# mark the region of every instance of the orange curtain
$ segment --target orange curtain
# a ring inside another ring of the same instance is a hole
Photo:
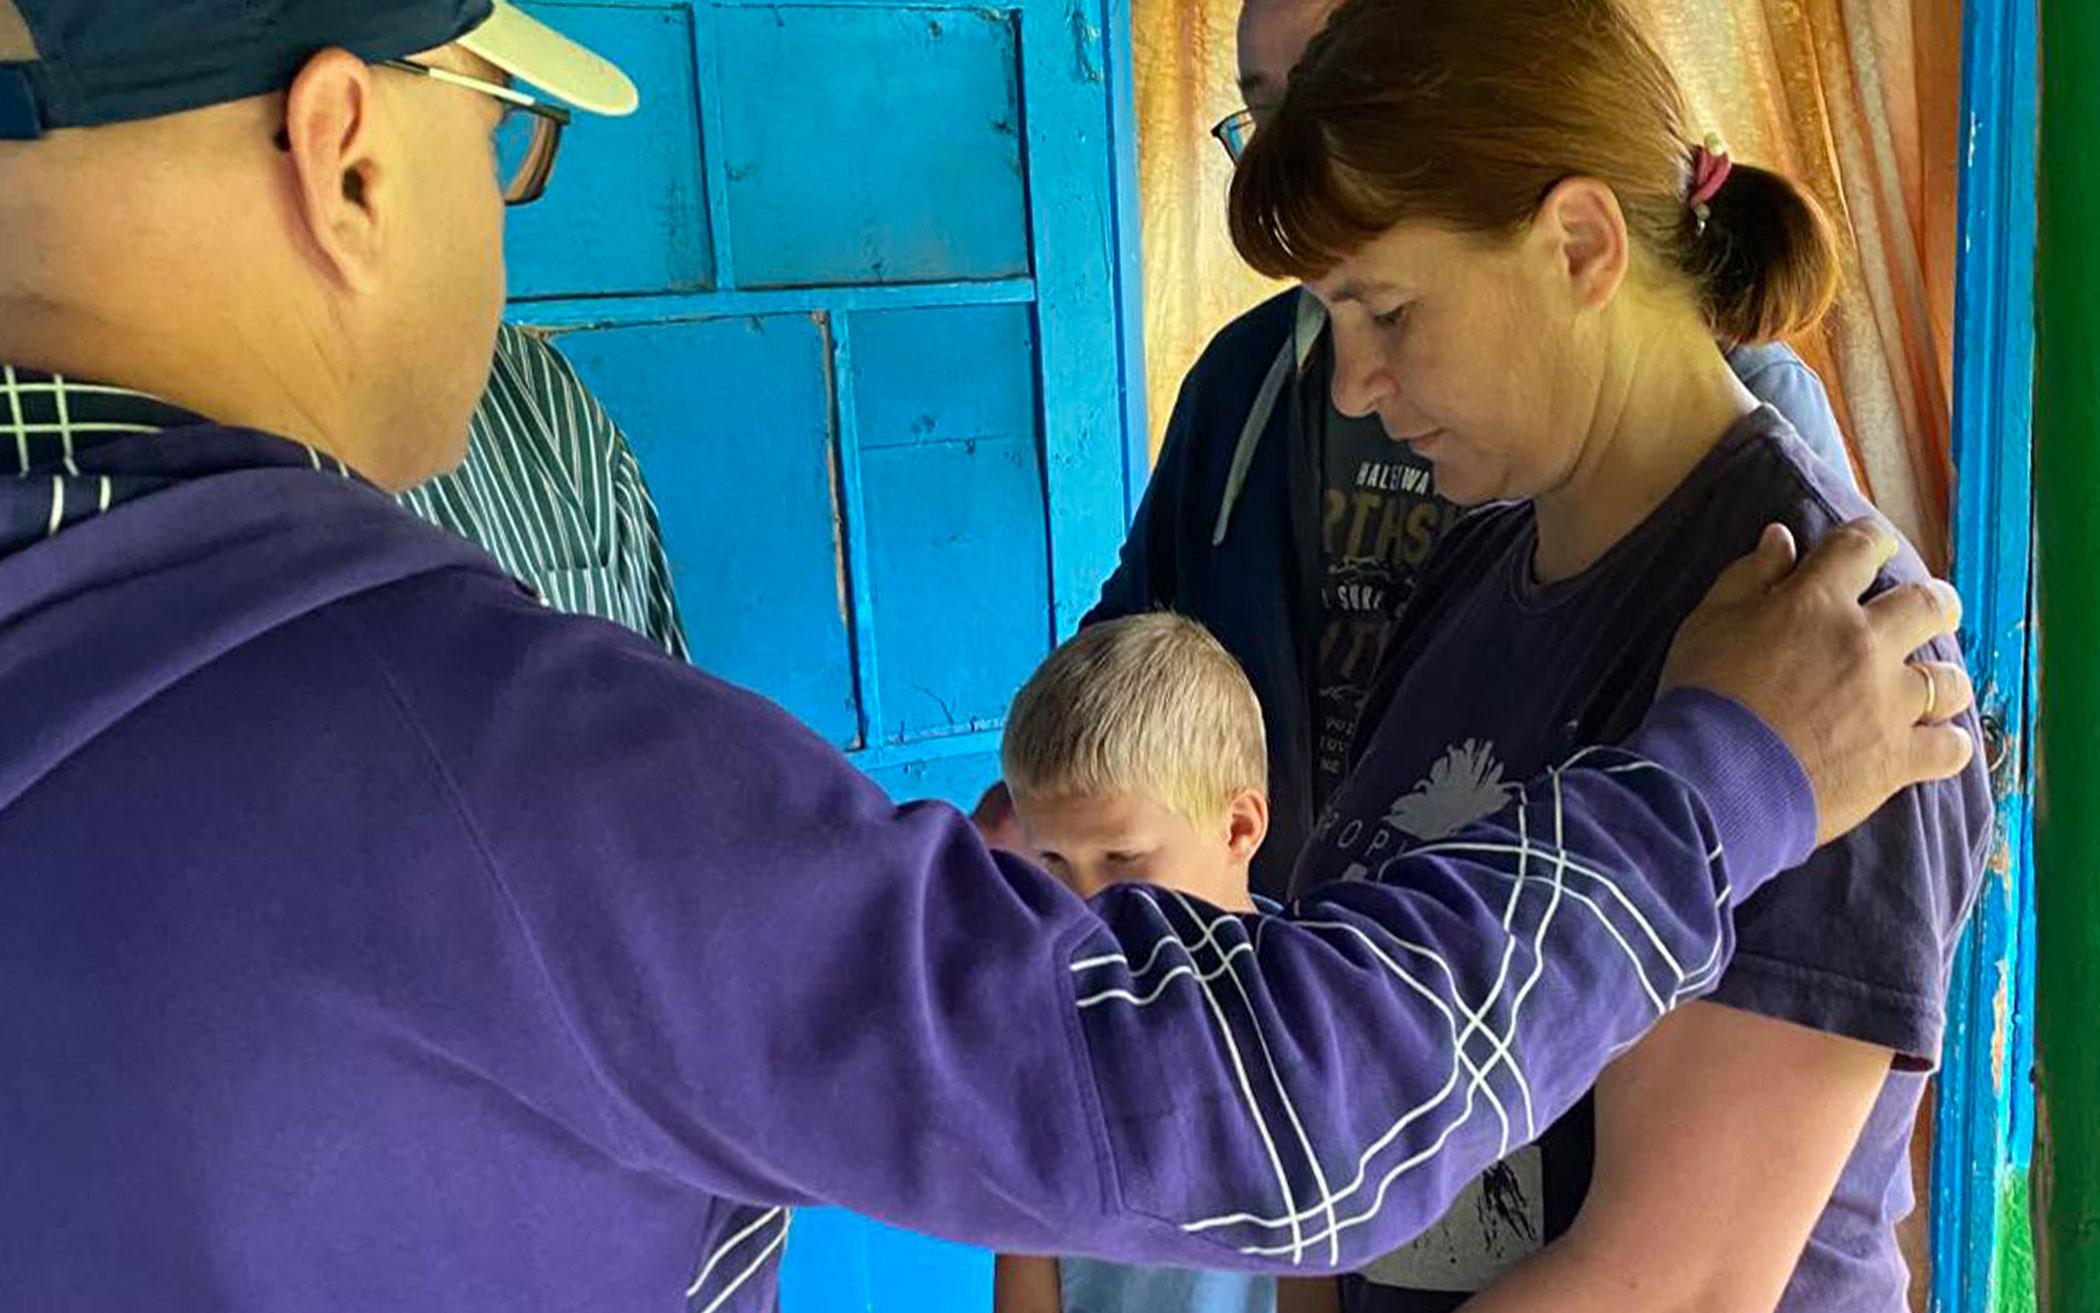
[[[1207,134],[1210,126],[1238,107],[1234,35],[1240,0],[1133,0],[1135,106],[1139,124],[1141,213],[1147,392],[1152,449],[1157,452],[1182,377],[1213,333],[1248,308],[1285,286],[1257,276],[1240,261],[1228,237],[1225,209],[1232,166],[1222,147]]]
[[[1840,239],[1845,275],[1838,305],[1824,325],[1796,345],[1827,381],[1866,488],[1936,565],[1946,565],[1961,5],[1952,0],[1629,0],[1643,12],[1685,85],[1700,130],[1720,132],[1740,158],[1779,168],[1801,181],[1829,212]],[[1223,218],[1229,165],[1205,129],[1235,105],[1233,47],[1237,0],[1134,0],[1135,72],[1140,129],[1148,389],[1156,445],[1181,376],[1212,332],[1276,287],[1245,271],[1231,249]]]
[[[1909,0],[1896,6],[1872,0],[1637,0],[1687,90],[1699,125],[1722,134],[1742,158],[1779,167],[1809,188],[1834,221],[1844,264],[1844,285],[1830,318],[1797,346],[1827,381],[1865,485],[1881,507],[1940,568],[1947,564],[1960,52],[1960,0]]]

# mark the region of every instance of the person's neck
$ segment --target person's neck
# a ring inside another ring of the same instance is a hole
[[[0,297],[0,362],[150,394],[220,425],[253,429],[291,438],[357,467],[356,453],[338,436],[347,430],[329,370],[317,353],[302,350],[302,334],[282,327],[266,332],[253,325],[205,319],[202,312],[156,318],[150,308],[107,310],[79,304]],[[208,298],[192,303],[200,308],[214,303]]]
[[[1598,391],[1595,418],[1573,472],[1560,486],[1534,499],[1538,538],[1532,565],[1535,579],[1548,584],[1580,574],[1653,513],[1757,401],[1736,378],[1720,350],[1708,337],[1681,332],[1656,332],[1627,341]]]
[[[1215,904],[1220,910],[1232,913],[1253,913],[1258,910],[1250,894],[1251,872],[1247,864],[1240,864],[1233,869],[1226,883],[1215,890],[1206,891],[1205,898],[1215,898]]]

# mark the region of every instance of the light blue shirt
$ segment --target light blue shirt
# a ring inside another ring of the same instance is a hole
[[[1789,347],[1782,343],[1735,347],[1727,352],[1728,362],[1743,384],[1758,400],[1774,408],[1794,427],[1807,446],[1853,490],[1860,489],[1823,380]]]
[[[1129,1266],[1086,1259],[1059,1259],[1062,1313],[1275,1313],[1276,1288],[1274,1278],[1235,1273],[1201,1272],[1170,1268]]]

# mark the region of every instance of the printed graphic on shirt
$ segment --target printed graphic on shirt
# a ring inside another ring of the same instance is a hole
[[[1439,1222],[1405,1246],[1365,1266],[1359,1275],[1374,1285],[1404,1290],[1462,1293],[1477,1292],[1540,1248],[1544,1227],[1542,1154],[1536,1145],[1527,1145],[1468,1185]]]
[[[1322,813],[1314,832],[1315,841],[1331,845],[1349,860],[1336,879],[1355,880],[1370,878],[1376,866],[1419,844],[1443,838],[1468,824],[1499,812],[1516,798],[1518,786],[1508,782],[1491,744],[1479,739],[1468,739],[1447,749],[1433,764],[1428,775],[1409,792],[1393,800],[1378,824],[1368,824],[1360,819],[1343,822],[1332,807]]]
[[[1348,749],[1373,675],[1422,566],[1457,516],[1457,509],[1435,497],[1429,465],[1407,447],[1389,440],[1376,418],[1352,419],[1325,408],[1321,531],[1324,568],[1322,587],[1323,626],[1318,647],[1314,689],[1316,797],[1323,802],[1346,773]]]
[[[1476,1292],[1541,1247],[1547,1230],[1544,1156],[1538,1145],[1525,1145],[1466,1187],[1439,1221],[1408,1244],[1367,1266],[1359,1274],[1367,1283],[1395,1290],[1445,1293]],[[1472,737],[1447,747],[1413,788],[1393,800],[1376,826],[1353,822],[1336,828],[1334,817],[1326,818],[1321,838],[1351,854],[1344,878],[1368,878],[1380,865],[1408,849],[1443,838],[1502,809],[1515,799],[1519,787],[1509,780],[1491,742]]]
[[[1429,775],[1410,793],[1394,801],[1386,816],[1387,823],[1418,842],[1442,838],[1473,822],[1494,814],[1513,801],[1516,787],[1503,781],[1503,768],[1496,759],[1491,745],[1476,738],[1451,747],[1432,767]]]

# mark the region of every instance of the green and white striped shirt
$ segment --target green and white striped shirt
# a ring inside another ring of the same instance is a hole
[[[506,323],[500,328],[490,381],[471,422],[467,457],[459,469],[401,495],[400,502],[423,517],[482,546],[508,571],[557,609],[609,619],[647,636],[681,659],[688,657],[655,507],[630,446],[571,366],[546,340],[528,330]]]

